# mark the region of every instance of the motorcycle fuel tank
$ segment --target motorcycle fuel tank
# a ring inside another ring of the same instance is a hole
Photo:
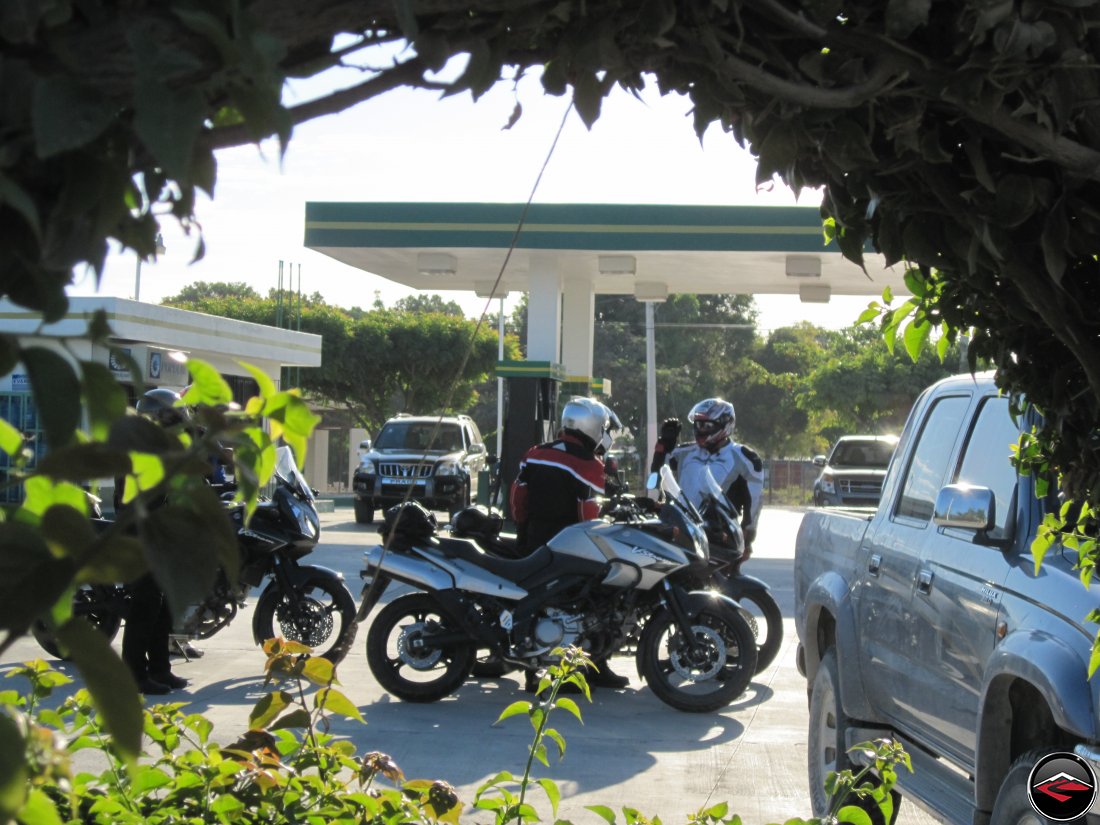
[[[445,590],[454,588],[510,600],[520,600],[528,595],[526,590],[471,563],[458,558],[446,558],[429,548],[414,547],[407,551],[397,552],[392,550],[383,556],[383,546],[374,546],[364,552],[365,563],[367,567],[381,570],[396,580],[419,586],[427,590]]]
[[[609,523],[597,520],[578,523],[562,530],[549,543],[550,548],[557,553],[599,562],[611,562],[613,566],[602,583],[614,587],[637,587],[643,590],[651,589],[671,573],[689,564],[689,559],[683,550],[629,524]]]

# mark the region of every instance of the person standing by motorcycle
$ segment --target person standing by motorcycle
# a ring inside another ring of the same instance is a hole
[[[605,470],[603,459],[613,444],[615,432],[622,428],[621,422],[610,408],[593,398],[575,396],[563,407],[560,430],[556,439],[530,448],[521,460],[519,472],[510,492],[511,514],[517,526],[517,545],[523,555],[529,554],[549,541],[563,529],[573,524],[599,517],[599,506],[594,496],[604,494]],[[630,680],[611,671],[606,660],[593,660],[598,672],[589,679],[590,685],[618,688],[626,687]]]
[[[650,470],[655,471],[667,460],[675,473],[680,487],[691,502],[697,505],[702,501],[706,490],[704,474],[709,470],[728,498],[741,515],[741,524],[746,543],[745,554],[750,555],[762,504],[763,480],[763,463],[758,454],[749,448],[732,442],[736,419],[733,404],[721,398],[709,398],[696,403],[687,416],[693,428],[694,442],[678,445],[681,426],[678,419],[670,418],[663,423]]]
[[[166,596],[151,573],[147,573],[133,583],[131,600],[124,627],[122,643],[122,658],[131,671],[141,693],[149,695],[163,695],[189,685],[187,680],[172,673],[169,656],[170,637],[172,630],[172,619]],[[177,405],[180,399],[179,394],[164,388],[149,390],[137,401],[136,410],[169,431],[184,427],[190,422],[186,409]],[[115,481],[114,501],[116,514],[129,505],[122,502],[125,481],[124,477]],[[150,505],[155,507],[167,503],[164,499]]]

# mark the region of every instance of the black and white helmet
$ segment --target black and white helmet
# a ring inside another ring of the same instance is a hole
[[[179,425],[188,425],[191,421],[191,417],[187,407],[180,405],[181,398],[180,394],[165,388],[158,388],[147,391],[137,402],[135,407],[139,413],[149,417],[165,428],[169,428]]]
[[[732,438],[736,421],[734,408],[731,403],[720,398],[708,398],[697,403],[688,414],[688,420],[692,423],[694,436],[698,446],[714,451],[725,445]]]
[[[614,434],[622,428],[621,422],[611,409],[595,399],[586,397],[574,397],[563,407],[561,423],[563,431],[578,438],[597,455],[605,455],[614,443]]]

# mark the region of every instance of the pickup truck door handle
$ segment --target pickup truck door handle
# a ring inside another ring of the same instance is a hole
[[[871,576],[878,577],[882,560],[882,556],[876,553],[871,555],[869,560],[868,569]]]
[[[919,592],[927,594],[931,592],[934,575],[931,570],[924,569],[924,570],[919,571],[917,584],[917,588]]]

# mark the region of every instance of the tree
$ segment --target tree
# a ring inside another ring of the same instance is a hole
[[[1004,391],[1034,403],[1044,415],[1042,429],[1021,446],[1024,469],[1060,471],[1064,490],[1085,503],[1081,564],[1090,571],[1098,555],[1091,512],[1100,509],[1100,454],[1092,444],[1100,414],[1100,346],[1092,316],[1100,288],[1100,93],[1096,32],[1100,6],[1095,0],[1031,3],[946,0],[844,4],[822,0],[655,0],[641,4],[530,0],[491,3],[360,0],[246,0],[227,6],[214,0],[95,4],[58,0],[0,4],[0,64],[5,102],[0,112],[0,294],[57,321],[68,309],[64,290],[77,266],[102,270],[110,239],[146,258],[154,253],[160,220],[174,219],[197,235],[196,190],[214,195],[217,149],[276,136],[285,145],[296,124],[404,85],[478,96],[496,82],[539,66],[548,94],[569,94],[586,124],[598,119],[602,98],[616,85],[635,92],[648,82],[691,97],[697,133],[716,123],[758,156],[758,181],[779,177],[794,188],[821,187],[828,230],[846,256],[858,262],[869,247],[906,266],[912,300],[872,310],[890,344],[899,339],[914,358],[939,327],[941,351],[965,332],[971,365],[988,358]],[[133,442],[118,438],[101,451],[114,420],[126,423],[116,386],[92,365],[71,366],[4,337],[0,342],[0,368],[25,363],[57,456],[31,473],[42,487],[88,480],[134,464]],[[88,565],[78,528],[45,544],[40,514],[24,510],[6,525],[2,629],[18,635]],[[359,48],[407,40],[412,47],[350,88],[287,108],[280,99],[285,78],[315,76]],[[257,406],[281,424],[300,424],[292,397],[270,394]],[[462,75],[447,83],[434,74],[454,55],[470,56]],[[19,433],[0,427],[0,450],[19,455]],[[93,412],[94,427],[78,436],[83,404]],[[52,584],[29,602],[23,582]],[[80,513],[59,493],[60,518]],[[105,339],[104,319],[96,318],[88,334]]]
[[[242,282],[215,282],[211,283],[199,281],[182,288],[178,294],[164,299],[161,303],[174,306],[189,306],[197,310],[200,303],[217,299],[258,300],[261,296],[249,285]]]
[[[398,312],[415,313],[432,313],[464,318],[465,315],[460,305],[454,301],[445,301],[439,294],[414,294],[399,299],[395,304],[393,309]]]
[[[373,432],[395,413],[465,412],[477,401],[474,387],[485,380],[495,367],[497,344],[495,331],[457,314],[435,312],[432,307],[450,308],[437,296],[411,296],[425,300],[408,300],[403,309],[352,313],[327,304],[319,294],[303,298],[298,316],[288,311],[282,324],[322,336],[322,364],[320,368],[295,370],[303,390],[324,401],[348,408],[360,425]],[[276,326],[281,296],[274,289],[265,300],[256,295],[235,297],[233,284],[196,284],[165,300],[164,304],[271,326]]]

